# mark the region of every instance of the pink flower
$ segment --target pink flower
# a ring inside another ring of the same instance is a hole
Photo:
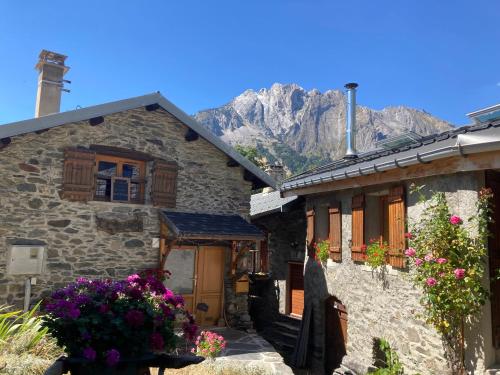
[[[426,283],[427,285],[432,287],[433,286],[437,284],[437,282],[435,278],[431,277],[429,277],[428,279],[427,277]]]
[[[442,272],[438,274],[440,277],[444,277],[446,274],[443,272]]]
[[[407,250],[406,248],[405,254],[406,256],[413,257],[416,255],[416,250],[414,248],[410,247]]]
[[[426,256],[425,254],[424,260],[428,262],[430,262],[434,259],[432,255],[433,254],[427,254]]]
[[[443,264],[447,262],[447,259],[443,258],[439,258],[435,261],[438,262],[436,263]]]
[[[452,225],[457,225],[462,224],[463,221],[462,220],[459,216],[453,215],[452,215],[449,220]]]
[[[139,281],[142,278],[137,274],[133,274],[129,276],[128,275],[127,280],[130,284],[131,283]]]
[[[422,265],[423,264],[423,260],[420,258],[415,258],[415,264],[417,267]]]
[[[108,351],[106,355],[106,364],[107,362],[108,366],[112,366],[116,365],[119,361],[120,359],[120,355],[119,351],[115,349],[112,349]]]
[[[459,268],[458,268],[454,270],[455,278],[458,279],[463,279],[465,276],[465,269]]]
[[[90,347],[88,347],[83,350],[83,355],[87,360],[94,361],[96,358],[96,351],[92,348]]]

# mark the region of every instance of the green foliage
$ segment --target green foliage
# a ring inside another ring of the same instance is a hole
[[[36,305],[33,309],[27,312],[17,311],[9,312],[6,306],[0,307],[0,328],[1,332],[0,345],[0,374],[18,375],[40,375],[62,354],[62,350],[57,346],[55,340],[48,335],[46,329],[42,327],[42,319],[37,314],[39,305]]]
[[[366,249],[366,263],[373,269],[377,269],[377,268],[385,266],[386,255],[388,250],[387,243],[383,242],[381,244],[379,240],[374,239],[369,241],[370,242]]]
[[[257,150],[257,148],[250,146],[237,145],[233,148],[237,151],[243,156],[260,168],[264,168],[265,164],[262,157]]]
[[[443,193],[435,193],[426,201],[420,193],[420,201],[426,205],[419,222],[413,225],[409,236],[411,247],[405,252],[415,267],[414,284],[423,289],[424,293],[421,302],[425,309],[426,321],[432,325],[450,341],[450,346],[463,365],[464,348],[463,339],[464,324],[472,317],[478,314],[489,296],[483,285],[485,270],[485,260],[487,253],[488,223],[491,218],[491,211],[490,207],[491,191],[484,189],[480,192],[477,204],[477,215],[470,219],[470,231],[465,227],[462,219],[450,213],[449,206]]]
[[[327,261],[329,257],[329,242],[328,240],[324,240],[317,243],[313,244],[315,251],[316,259],[323,263],[327,262]]]
[[[402,363],[400,362],[398,354],[392,349],[389,343],[386,339],[382,338],[378,340],[379,344],[379,350],[383,355],[383,359],[378,358],[378,362],[382,362],[378,369],[374,371],[368,374],[385,375],[404,375],[404,369]]]

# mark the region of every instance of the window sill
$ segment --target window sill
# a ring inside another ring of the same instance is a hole
[[[87,202],[89,205],[99,207],[97,206],[103,207],[101,206],[118,207],[124,207],[137,208],[138,206],[147,207],[153,207],[151,203],[146,203],[124,202],[118,202],[106,201],[96,200],[92,200]]]

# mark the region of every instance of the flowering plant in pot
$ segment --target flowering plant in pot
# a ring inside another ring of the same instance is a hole
[[[465,225],[464,220],[458,216],[451,213],[444,193],[436,193],[428,200],[421,195],[421,202],[426,205],[419,221],[414,224],[407,236],[410,247],[404,252],[414,267],[414,283],[424,291],[421,302],[425,310],[425,317],[428,324],[432,324],[448,344],[451,364],[455,374],[465,374],[464,350],[465,328],[481,310],[489,295],[483,283],[485,272],[485,259],[487,254],[488,224],[491,214],[489,203],[492,195],[488,189],[481,189],[476,205],[477,213],[469,221],[469,225]]]
[[[196,347],[192,348],[191,352],[204,357],[213,359],[226,347],[226,342],[222,336],[210,331],[202,331],[196,339],[195,343]]]
[[[370,239],[369,243],[366,247],[366,263],[374,270],[380,267],[384,267],[386,262],[386,256],[388,248],[387,243],[381,241],[375,238],[376,239]]]
[[[43,324],[57,341],[60,346],[64,347],[70,358],[83,358],[81,373],[109,374],[118,373],[137,372],[136,360],[156,352],[168,352],[174,350],[178,338],[174,331],[177,327],[182,329],[185,337],[192,340],[195,336],[197,329],[193,318],[184,308],[184,302],[182,297],[165,288],[162,282],[152,275],[147,276],[131,275],[125,280],[118,281],[104,280],[92,280],[81,278],[65,287],[54,292],[45,302],[44,306],[46,313]]]
[[[326,263],[329,257],[329,250],[330,244],[328,240],[323,240],[313,244],[313,245],[315,252],[315,258],[323,265]]]

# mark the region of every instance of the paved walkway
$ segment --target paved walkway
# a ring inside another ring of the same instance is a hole
[[[226,339],[226,348],[215,361],[239,361],[249,365],[264,366],[269,369],[273,374],[294,374],[290,367],[285,364],[281,355],[275,351],[274,347],[263,338],[257,334],[248,333],[228,328],[214,328],[209,330],[216,332],[221,335]]]

